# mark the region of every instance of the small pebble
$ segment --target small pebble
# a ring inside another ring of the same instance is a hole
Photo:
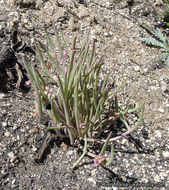
[[[157,110],[161,113],[164,113],[166,111],[162,108],[160,108]]]
[[[138,72],[139,70],[140,72],[140,65],[139,67],[138,65],[134,67],[134,71]]]
[[[125,144],[127,140],[124,138],[123,138],[121,142],[121,144]]]
[[[2,127],[6,127],[7,126],[7,122],[2,122]]]
[[[109,31],[111,32],[106,32],[103,34],[107,37],[111,37],[113,34],[113,32]]]
[[[155,132],[157,136],[157,137],[161,138],[161,134],[160,131],[156,130]]]
[[[17,179],[13,179],[12,182],[12,184],[15,184],[16,180]]]
[[[161,88],[163,92],[167,92],[167,85],[165,83],[161,85]]]
[[[68,156],[72,156],[74,152],[74,151],[71,150],[67,152],[66,155]]]
[[[157,175],[154,175],[154,181],[156,182],[160,182],[160,179],[159,175],[155,174]]]
[[[55,154],[55,150],[53,148],[51,151],[51,155],[54,154]]]
[[[112,36],[113,34],[113,32],[111,30],[109,33],[109,36]]]
[[[95,184],[96,184],[96,181],[91,177],[86,180],[92,183]]]
[[[163,151],[163,153],[162,153],[165,158],[169,158],[169,152],[167,151]]]
[[[0,99],[4,98],[5,96],[5,94],[1,92],[0,93]]]
[[[108,32],[105,32],[104,34],[107,38],[108,36]]]
[[[94,178],[96,178],[96,173],[97,169],[93,169],[92,171],[91,169],[91,176]]]
[[[103,189],[108,190],[118,190],[117,187],[106,187]]]
[[[147,73],[148,72],[148,68],[144,68],[143,71],[143,73]]]
[[[24,20],[23,18],[23,23],[26,24],[30,23],[29,22],[29,20],[25,18]]]
[[[169,104],[166,104],[165,107],[169,108]]]
[[[37,151],[37,149],[33,144],[32,146],[32,151],[35,152]]]
[[[18,157],[14,156],[10,158],[10,163],[13,163],[16,159]]]
[[[8,154],[9,158],[11,158],[15,155],[14,154],[13,152],[9,152]]]
[[[10,135],[10,134],[7,130],[4,134],[5,137],[9,137]]]

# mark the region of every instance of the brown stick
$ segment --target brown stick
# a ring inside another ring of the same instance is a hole
[[[39,151],[36,161],[38,162],[42,161],[44,154],[46,150],[50,144],[53,140],[55,136],[52,132],[48,132],[48,133],[44,141],[42,146]]]

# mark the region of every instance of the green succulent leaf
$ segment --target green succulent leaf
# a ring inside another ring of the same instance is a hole
[[[62,123],[63,121],[58,113],[54,103],[55,102],[51,101],[51,106],[52,112],[54,117],[57,122]]]
[[[114,159],[115,152],[114,151],[114,144],[112,142],[111,149],[111,156],[109,160],[108,160],[106,164],[107,166],[112,164]]]
[[[99,155],[104,155],[104,154],[106,150],[110,140],[112,136],[112,132],[110,132],[103,146]]]

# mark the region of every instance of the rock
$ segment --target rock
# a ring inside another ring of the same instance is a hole
[[[161,88],[164,93],[167,94],[169,93],[169,85],[165,84],[167,83],[162,82],[161,84]]]
[[[143,74],[144,72],[145,74],[148,72],[148,68],[144,68],[143,70]]]
[[[0,93],[0,99],[4,98],[5,96],[5,94],[1,92]]]
[[[67,151],[66,155],[69,157],[71,157],[74,153],[74,151],[72,150],[68,151]]]
[[[86,180],[92,183],[95,184],[96,184],[96,181],[91,177]]]
[[[12,156],[10,159],[10,163],[12,163],[18,158],[16,156]]]
[[[13,152],[9,152],[8,154],[9,158],[11,158],[15,155],[14,154]]]
[[[9,137],[10,135],[10,134],[7,130],[4,134],[5,137]]]
[[[157,175],[154,175],[154,181],[156,182],[160,182],[160,179],[159,175],[155,174]]]
[[[159,108],[158,111],[163,114],[165,111],[163,108]]]
[[[139,67],[138,65],[134,67],[134,71],[138,72],[139,70],[140,72],[140,65]]]
[[[162,153],[165,158],[169,158],[169,152],[167,151],[163,151]]]
[[[165,104],[165,107],[169,108],[169,104]]]
[[[103,34],[107,37],[111,37],[113,34],[113,32],[111,31],[107,32],[106,32]]]
[[[104,34],[107,38],[109,34],[108,33],[108,32],[105,32]]]
[[[12,182],[12,184],[15,184],[16,180],[17,179],[13,179]]]
[[[37,151],[37,149],[33,144],[32,146],[32,151],[35,152]]]
[[[8,125],[7,122],[2,122],[2,127],[6,127]]]
[[[91,169],[91,176],[94,178],[96,178],[96,173],[97,169],[93,169],[92,171]]]
[[[158,137],[161,138],[161,134],[160,131],[156,130],[155,132]]]

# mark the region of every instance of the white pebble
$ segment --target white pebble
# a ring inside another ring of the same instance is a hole
[[[2,125],[2,127],[6,127],[7,126],[7,122],[3,122]]]
[[[148,71],[148,68],[144,68],[143,71],[145,73],[149,72]]]
[[[154,177],[155,182],[160,182],[160,177],[156,174]]]
[[[113,34],[113,32],[111,30],[110,32],[106,32],[103,34],[107,37],[111,37]]]
[[[163,92],[167,91],[167,88],[166,84],[162,84],[164,85],[161,85],[161,88]]]
[[[18,157],[14,156],[12,158],[11,156],[10,162],[13,163],[16,159]]]
[[[134,67],[134,71],[138,72],[139,70],[140,72],[140,65],[139,67],[138,65]]]
[[[161,134],[160,131],[156,130],[155,132],[157,136],[157,137],[161,138]]]
[[[72,156],[74,152],[75,151],[69,150],[71,151],[67,151],[66,155],[68,156]]]
[[[0,99],[1,99],[6,95],[4,93],[0,92]],[[1,26],[1,25],[0,24],[0,26]],[[1,29],[0,28],[0,30],[1,30]]]
[[[169,108],[169,104],[166,104],[165,107]]]
[[[165,151],[167,152],[163,151],[163,153],[162,153],[165,158],[169,158],[169,152]]]
[[[8,154],[9,158],[11,158],[15,155],[14,154],[13,152],[9,152]]]
[[[112,36],[113,34],[113,32],[111,30],[109,33],[109,36]]]
[[[23,18],[23,23],[26,24],[30,23],[29,22],[29,20],[25,18],[24,20]]]
[[[32,151],[35,152],[37,151],[37,149],[33,144],[32,146]]]
[[[16,180],[17,179],[13,179],[12,182],[12,184],[15,184]]]
[[[4,134],[5,137],[9,137],[10,135],[10,134],[7,130]]]
[[[91,177],[86,180],[92,183],[95,184],[96,184],[96,181]]]
[[[164,113],[166,111],[162,108],[160,108],[157,110],[161,113]]]
[[[105,32],[104,34],[107,38],[109,36],[108,32]]]
[[[91,171],[91,176],[94,178],[96,178],[96,171],[98,170],[94,169],[92,170]]]

